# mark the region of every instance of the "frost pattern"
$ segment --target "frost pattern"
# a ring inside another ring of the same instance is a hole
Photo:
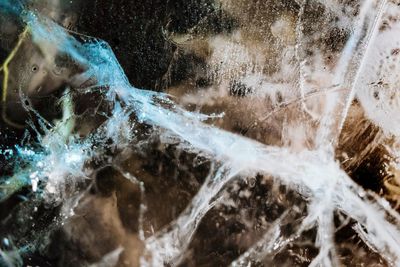
[[[175,266],[179,263],[201,221],[208,211],[226,199],[220,193],[222,189],[235,180],[264,174],[298,192],[307,204],[307,213],[296,231],[289,236],[281,235],[282,220],[290,220],[292,211],[288,210],[272,224],[260,240],[233,262],[231,266],[249,266],[253,262],[275,254],[313,228],[318,228],[315,245],[320,250],[309,266],[339,266],[334,238],[335,232],[334,216],[336,211],[355,221],[354,229],[365,244],[378,253],[391,265],[400,267],[400,217],[390,206],[388,202],[354,183],[340,167],[333,152],[353,98],[357,95],[368,116],[388,133],[398,135],[398,123],[394,122],[399,100],[395,90],[397,62],[385,67],[376,63],[400,43],[392,36],[398,32],[398,22],[390,31],[378,32],[381,21],[392,12],[392,3],[387,4],[383,1],[361,0],[357,18],[347,17],[351,10],[339,9],[335,1],[319,1],[327,8],[345,18],[339,22],[352,30],[342,50],[334,56],[337,62],[326,69],[321,51],[316,50],[313,56],[305,59],[305,50],[308,45],[317,48],[312,36],[307,36],[303,28],[307,1],[298,1],[300,7],[294,35],[297,43],[290,48],[282,59],[282,70],[271,78],[257,74],[257,57],[254,51],[242,51],[243,33],[237,32],[238,42],[234,43],[216,38],[210,41],[216,48],[211,60],[223,63],[212,72],[217,77],[235,76],[238,72],[234,68],[224,69],[233,62],[245,62],[245,66],[236,66],[249,70],[236,79],[253,88],[256,96],[275,96],[271,101],[278,110],[286,110],[294,115],[282,120],[283,135],[286,142],[281,146],[266,145],[209,124],[225,114],[209,115],[188,111],[175,103],[169,95],[138,89],[130,85],[111,49],[105,42],[80,36],[69,32],[47,19],[29,11],[23,14],[33,42],[44,51],[54,50],[71,58],[86,69],[76,80],[89,81],[92,85],[79,89],[83,92],[99,91],[108,102],[111,109],[104,122],[87,136],[82,137],[74,134],[70,122],[74,120],[74,115],[64,111],[64,118],[55,125],[41,119],[40,149],[18,148],[18,156],[30,166],[17,172],[6,181],[10,192],[3,191],[2,197],[7,197],[18,183],[29,182],[35,192],[38,182],[45,183],[44,194],[48,201],[54,200],[64,202],[65,211],[72,212],[75,204],[69,204],[75,197],[67,187],[89,178],[93,171],[87,163],[96,158],[100,158],[110,148],[118,149],[131,145],[137,137],[136,127],[142,123],[156,127],[164,143],[179,144],[180,148],[207,158],[214,163],[203,185],[186,209],[167,227],[151,236],[141,236],[145,246],[145,251],[141,259],[141,266],[161,266],[165,263]],[[118,249],[105,257],[103,262],[113,261],[122,252]],[[141,178],[122,171],[125,177],[134,183],[141,184]],[[266,108],[262,110],[266,117],[260,124],[268,122],[269,116],[277,111]],[[383,86],[378,79],[388,86],[377,97],[373,90],[377,86]],[[212,88],[201,101],[210,102],[216,93]],[[197,95],[186,95],[182,102],[186,104],[197,99]],[[283,20],[273,27],[278,32],[288,22]],[[307,114],[307,119],[295,113],[299,111]],[[288,63],[294,58],[297,62],[294,66]],[[280,90],[282,100],[278,100],[276,94]],[[304,138],[312,139],[311,145]],[[218,51],[223,46],[225,51]]]

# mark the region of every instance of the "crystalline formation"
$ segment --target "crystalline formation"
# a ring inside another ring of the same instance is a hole
[[[1,114],[0,243],[0,266],[376,266],[400,266],[400,116],[399,72],[400,66],[400,2],[392,0],[328,0],[252,1],[248,0],[128,1],[0,0]]]

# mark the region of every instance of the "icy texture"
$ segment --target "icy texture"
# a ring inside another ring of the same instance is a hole
[[[220,97],[221,88],[233,77],[252,89],[251,101],[268,97],[269,104],[259,109],[260,119],[252,128],[264,127],[274,119],[283,142],[267,142],[262,135],[245,137],[211,124],[225,114],[209,115],[189,111],[174,103],[170,95],[134,88],[128,81],[109,46],[104,42],[69,32],[48,19],[28,11],[22,15],[34,43],[51,59],[56,53],[66,55],[85,70],[71,80],[90,81],[90,85],[79,89],[82,94],[95,91],[102,94],[110,109],[103,122],[87,135],[80,136],[74,132],[73,122],[76,118],[68,108],[68,92],[64,98],[64,118],[54,125],[41,117],[39,132],[39,148],[19,147],[17,158],[26,164],[7,180],[2,195],[4,199],[23,183],[30,183],[33,191],[41,190],[48,203],[63,202],[66,218],[72,217],[80,195],[77,184],[90,178],[95,171],[90,162],[101,158],[109,150],[122,151],[140,139],[137,128],[144,124],[152,126],[166,144],[179,144],[179,149],[198,154],[212,162],[208,176],[185,210],[165,228],[151,235],[139,234],[144,244],[144,251],[139,263],[144,266],[161,266],[165,263],[175,266],[181,262],[202,219],[212,208],[227,200],[221,191],[234,181],[259,174],[268,175],[276,182],[296,191],[306,202],[307,211],[297,229],[289,236],[282,235],[282,221],[290,219],[291,207],[270,225],[264,235],[235,261],[231,266],[245,266],[272,256],[298,239],[308,230],[316,229],[315,245],[319,251],[309,266],[338,266],[340,261],[336,249],[334,216],[339,213],[354,221],[353,227],[362,242],[378,253],[389,265],[400,266],[400,217],[387,201],[357,185],[340,166],[334,154],[340,133],[355,95],[357,95],[369,118],[386,132],[397,136],[399,132],[397,123],[396,62],[388,66],[376,63],[388,53],[396,53],[398,42],[394,37],[398,31],[398,22],[389,30],[378,32],[383,17],[389,16],[394,4],[381,1],[365,0],[342,9],[336,1],[319,1],[331,12],[344,18],[336,22],[349,31],[349,35],[342,47],[331,54],[331,62],[327,63],[323,60],[324,49],[318,45],[318,34],[312,35],[305,29],[308,1],[298,1],[300,6],[296,21],[283,19],[274,23],[272,32],[278,35],[289,25],[294,25],[293,39],[282,40],[289,43],[278,57],[281,61],[280,71],[268,78],[257,69],[264,64],[255,50],[244,48],[245,32],[236,32],[236,43],[218,36],[209,40],[214,52],[210,60],[215,68],[209,72],[222,81],[219,88],[208,88],[201,101],[207,104]],[[121,248],[107,254],[97,266],[106,266],[116,264]],[[123,171],[117,162],[110,163],[133,183],[142,186],[141,177]],[[372,91],[380,78],[387,85],[377,98]],[[199,99],[195,94],[187,94],[180,99],[182,104],[188,104]],[[235,13],[233,4],[222,0],[224,8]],[[305,51],[310,47],[314,49],[311,57]],[[12,253],[3,258],[12,262]],[[145,195],[145,187],[141,189],[141,194]]]

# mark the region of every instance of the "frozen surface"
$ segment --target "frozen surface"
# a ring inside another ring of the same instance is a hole
[[[256,179],[257,184],[267,180],[273,184],[267,194],[259,196],[267,203],[275,198],[284,203],[278,217],[268,219],[260,231],[243,246],[239,256],[232,259],[231,266],[252,266],[257,263],[280,265],[279,253],[297,254],[292,247],[309,242],[315,253],[295,256],[305,258],[301,263],[311,266],[345,266],[353,256],[365,264],[400,266],[400,215],[383,196],[356,184],[336,153],[342,152],[341,139],[349,131],[348,118],[356,114],[356,106],[364,111],[366,118],[382,131],[382,141],[393,158],[397,156],[398,120],[397,66],[400,53],[397,17],[400,13],[398,5],[390,1],[293,1],[293,7],[281,15],[266,6],[238,17],[239,23],[245,26],[223,36],[200,37],[195,34],[188,36],[170,36],[178,45],[195,50],[205,41],[210,47],[206,77],[216,82],[200,90],[186,90],[186,84],[171,86],[164,93],[135,88],[130,84],[112,50],[106,42],[67,30],[40,13],[25,9],[20,15],[26,28],[29,41],[41,51],[45,62],[54,63],[57,56],[67,58],[71,65],[80,70],[64,78],[68,88],[61,97],[63,117],[51,122],[41,116],[29,101],[29,92],[19,91],[23,107],[35,115],[29,124],[37,134],[37,140],[2,153],[18,163],[12,175],[2,179],[0,196],[4,201],[26,184],[48,205],[61,205],[57,224],[73,226],[80,206],[84,206],[90,186],[99,171],[109,166],[134,185],[140,202],[139,211],[131,220],[138,220],[137,235],[118,232],[114,236],[124,240],[125,244],[101,254],[102,259],[95,264],[102,266],[118,265],[120,255],[138,254],[136,261],[142,266],[176,266],[186,261],[201,224],[213,210],[232,205],[239,208],[238,221],[251,225],[241,213],[236,197],[252,193],[233,189],[244,180]],[[174,146],[180,152],[195,156],[195,160],[184,162],[188,166],[208,162],[207,173],[180,213],[155,231],[151,231],[148,198],[148,175],[125,167],[141,158],[133,154],[145,155],[155,135],[163,146]],[[93,117],[86,118],[87,113],[76,114],[73,101],[94,93],[98,102]],[[23,253],[21,247],[9,245],[15,250],[0,250],[3,261],[9,264],[21,265],[16,249]],[[247,1],[221,1],[220,8],[236,17]],[[336,45],[324,44],[323,40],[333,29],[340,29],[340,34],[332,36]],[[342,227],[352,231],[355,242],[339,238]],[[271,21],[262,21],[258,26],[256,17],[271,13]],[[374,259],[357,257],[358,250],[371,254]],[[358,248],[346,254],[341,248],[347,244]],[[0,8],[12,8],[8,1],[0,1]],[[233,121],[245,128],[244,132],[235,130]],[[113,217],[111,212],[103,212],[101,218]],[[291,194],[296,194],[295,201],[284,200]],[[394,159],[390,168],[397,167]],[[119,221],[112,224],[121,228]],[[280,188],[287,188],[283,195]]]

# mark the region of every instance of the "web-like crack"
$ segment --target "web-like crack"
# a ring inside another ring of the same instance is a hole
[[[354,229],[364,243],[377,252],[390,264],[400,266],[400,231],[398,227],[399,216],[386,201],[356,185],[340,167],[332,152],[332,139],[337,139],[354,95],[354,87],[364,63],[365,52],[374,38],[385,2],[379,3],[377,11],[370,12],[376,2],[367,0],[362,5],[352,33],[347,42],[338,63],[333,80],[335,84],[351,88],[345,93],[326,94],[327,104],[319,121],[315,149],[294,152],[289,148],[269,146],[213,126],[204,122],[216,117],[188,111],[175,104],[168,95],[134,88],[129,83],[109,46],[101,41],[86,40],[81,44],[65,30],[54,23],[31,12],[25,12],[24,17],[33,41],[43,49],[54,47],[88,68],[83,75],[95,81],[96,85],[89,87],[95,90],[101,87],[108,89],[101,92],[112,108],[111,115],[88,136],[82,137],[71,135],[72,128],[68,121],[74,116],[65,111],[68,116],[54,127],[40,117],[39,144],[40,150],[20,148],[19,155],[30,166],[20,170],[2,186],[10,189],[1,197],[6,197],[23,183],[31,183],[36,191],[38,182],[45,183],[44,196],[60,200],[72,197],[63,194],[65,185],[79,179],[86,180],[92,172],[87,169],[87,162],[99,157],[110,147],[122,148],[131,144],[136,137],[135,127],[139,124],[147,124],[157,129],[165,143],[179,143],[180,149],[199,154],[209,159],[213,164],[204,183],[185,210],[165,228],[147,238],[143,231],[145,188],[141,179],[114,165],[125,178],[140,186],[141,198],[139,235],[145,244],[145,252],[141,259],[142,266],[161,266],[165,263],[176,265],[180,263],[200,223],[207,212],[224,199],[220,194],[227,185],[236,179],[263,174],[271,176],[277,182],[285,185],[299,193],[307,202],[307,213],[298,229],[288,237],[281,236],[281,221],[291,219],[292,209],[287,210],[269,228],[256,244],[250,248],[230,265],[235,266],[247,266],[252,261],[261,260],[269,255],[273,255],[300,237],[307,230],[316,228],[316,245],[319,249],[318,255],[311,261],[310,266],[339,266],[334,237],[335,233],[334,214],[340,212],[355,221]],[[303,63],[299,62],[301,102],[305,103]],[[297,37],[301,38],[301,18],[298,19]],[[304,16],[304,2],[298,16]],[[339,111],[342,115],[336,120],[334,114]],[[371,24],[371,13],[374,17]]]

